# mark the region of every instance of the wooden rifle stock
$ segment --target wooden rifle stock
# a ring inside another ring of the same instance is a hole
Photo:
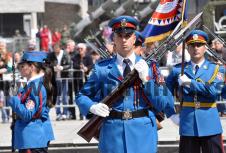
[[[139,79],[139,76],[136,70],[134,69],[133,71],[129,73],[125,79],[122,84],[121,84],[108,95],[108,96],[104,98],[101,102],[102,103],[106,104],[110,109],[111,107],[114,103],[115,102],[122,97],[123,94],[129,86],[131,86],[135,80]],[[94,115],[78,132],[77,134],[83,138],[88,142],[90,142],[90,141],[93,137],[98,138],[99,134],[99,130],[104,119],[103,117],[98,116]]]
[[[86,126],[84,126],[79,130],[77,134],[83,138],[88,142],[90,142],[93,137],[97,139],[98,139],[99,135],[99,130],[104,119],[105,118],[95,115],[84,125]]]

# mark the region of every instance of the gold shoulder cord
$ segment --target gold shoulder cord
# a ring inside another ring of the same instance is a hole
[[[208,82],[206,83],[210,84],[214,81],[216,77],[219,70],[219,67],[221,66],[217,65],[216,66],[214,72],[212,76]],[[202,79],[198,78],[197,77],[196,81],[199,82],[205,83]]]

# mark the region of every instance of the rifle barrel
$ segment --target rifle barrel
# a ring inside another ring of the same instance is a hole
[[[106,59],[106,58],[110,58],[111,56],[112,55],[108,54],[109,53],[105,51],[101,48],[97,48],[93,43],[86,39],[83,40],[87,43],[88,47],[89,46],[103,58]]]
[[[220,61],[221,63],[222,61],[222,64],[226,65],[226,61],[221,57],[214,51],[210,48],[210,46],[206,44],[207,49],[209,52],[215,59]]]
[[[219,40],[224,46],[225,48],[226,46],[226,41],[225,43],[224,39],[217,35],[209,29],[209,28],[204,25],[203,26],[214,38]]]

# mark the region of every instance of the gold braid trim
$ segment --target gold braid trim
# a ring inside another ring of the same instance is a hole
[[[221,66],[217,65],[216,66],[214,72],[212,76],[208,82],[208,84],[211,84],[215,79],[219,70],[219,67]],[[199,82],[205,83],[202,79],[198,78],[197,77],[196,81]]]

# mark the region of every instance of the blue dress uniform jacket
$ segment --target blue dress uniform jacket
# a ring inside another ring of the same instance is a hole
[[[55,139],[52,126],[49,115],[50,108],[47,106],[46,107],[42,109],[44,109],[42,116],[43,126],[48,143],[49,142],[53,140],[55,140]]]
[[[46,101],[47,97],[45,88],[43,85],[43,78],[41,77],[34,80],[27,84],[27,85],[21,93],[16,96],[11,97],[9,101],[9,103],[13,110],[17,115],[19,119],[17,119],[15,124],[14,131],[15,129],[14,146],[17,149],[45,148],[50,140],[54,138],[53,135],[52,128],[50,123],[48,114],[49,110],[49,109],[46,104]]]
[[[206,59],[205,61],[199,69],[196,75],[192,72],[192,66],[191,62],[185,63],[185,67],[184,72],[185,75],[192,80],[190,86],[190,88],[185,86],[183,89],[183,104],[189,104],[186,102],[194,103],[194,96],[196,92],[197,97],[197,101],[200,102],[200,106],[205,103],[205,105],[209,103],[214,103],[219,95],[221,90],[220,85],[223,80],[216,72],[217,76],[208,83],[211,79],[216,69],[216,64],[212,63]],[[208,136],[222,133],[222,128],[219,117],[217,107],[205,107],[207,108],[202,107],[198,108],[190,107],[186,107],[182,107],[182,109],[180,112],[180,135],[185,136]],[[173,94],[175,88],[178,81],[178,77],[181,72],[181,64],[177,64],[172,70],[166,81],[167,85]]]
[[[153,112],[149,110],[149,117],[145,117],[135,118],[127,120],[117,119],[113,119],[108,117],[105,119],[100,131],[99,142],[99,149],[101,153],[157,153],[157,130],[155,117]],[[101,61],[95,65],[93,69],[90,77],[76,97],[76,102],[78,105],[82,114],[86,115],[93,104],[98,102],[105,97],[122,82],[122,77],[116,65],[116,57],[112,58]],[[145,93],[148,97],[153,106],[159,111],[163,110],[167,110],[167,115],[169,116],[175,113],[174,108],[172,95],[168,92],[167,88],[160,87],[155,84],[153,80],[149,80],[145,85],[143,89]],[[114,103],[112,109],[119,111],[124,111],[128,110],[133,111],[143,109],[148,107],[146,102],[141,98],[137,107],[138,108],[134,107],[134,92],[132,86],[118,101]],[[136,56],[136,62],[142,58],[137,56]],[[96,96],[97,92],[100,92],[99,96]]]
[[[44,116],[46,117],[42,118],[43,124],[43,126],[48,143],[49,142],[53,140],[55,140],[55,139],[52,126],[49,115],[50,108],[47,106],[46,108],[46,112],[45,113],[49,116]]]

